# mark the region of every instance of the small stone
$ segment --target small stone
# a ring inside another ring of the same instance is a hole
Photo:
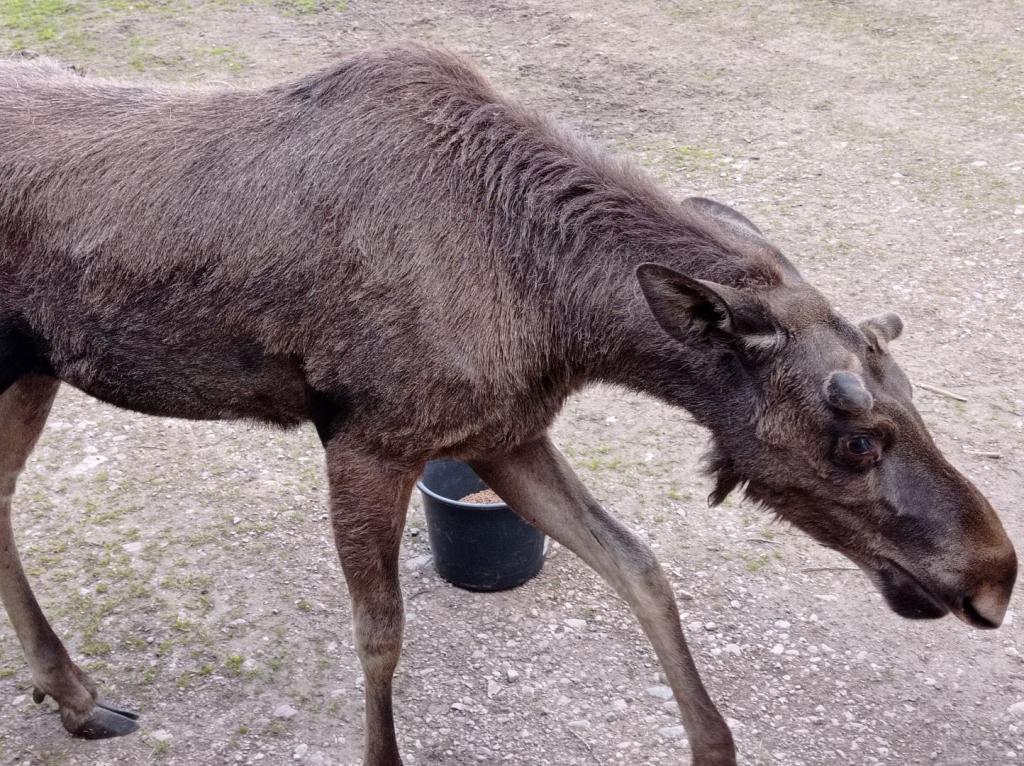
[[[570,628],[576,630],[582,630],[586,628],[587,624],[585,620],[576,618],[565,619],[565,624]]]
[[[23,704],[27,699],[27,695],[18,695],[12,699],[10,704],[13,706],[18,706]]]
[[[509,668],[506,673],[507,680],[511,683],[515,683],[521,678],[521,674],[517,670]]]
[[[737,656],[741,654],[741,648],[738,644],[730,643],[725,645],[725,651],[729,653]]]
[[[776,628],[784,630],[788,630],[791,626],[791,622],[784,620],[777,620],[774,624]]]
[[[163,729],[159,729],[151,733],[150,736],[152,739],[158,742],[168,742],[174,737],[171,733]]]
[[[670,687],[663,685],[657,685],[650,687],[646,690],[648,695],[663,700],[670,700],[674,697],[673,692]]]
[[[295,748],[293,752],[293,760],[300,760],[304,759],[307,754],[309,749],[308,745],[304,743],[299,743]]]
[[[681,725],[676,725],[672,726],[668,726],[658,729],[659,733],[663,738],[672,740],[684,738],[686,734],[685,728]]]
[[[428,566],[432,561],[432,556],[429,554],[424,554],[410,559],[405,562],[403,567],[409,572],[416,572]]]
[[[784,653],[785,649],[782,644],[776,644],[771,648],[771,653],[775,655],[780,655]]]
[[[131,541],[133,542],[126,543],[122,545],[123,550],[129,553],[133,554],[138,553],[142,551],[144,547],[144,543],[140,541]]]
[[[292,718],[296,715],[298,711],[288,704],[284,703],[276,707],[273,713],[273,717],[275,718],[287,720]]]
[[[488,679],[487,686],[487,694],[488,698],[493,698],[502,691],[502,687],[497,682],[492,679]]]
[[[1011,705],[1007,708],[1007,712],[1012,715],[1024,718],[1024,701],[1020,701]]]
[[[709,621],[704,624],[704,628],[706,631],[713,632],[717,630],[717,624],[713,622]]]
[[[581,720],[572,721],[567,724],[567,727],[571,730],[576,731],[580,731],[590,729],[591,725],[588,720],[581,719]]]
[[[623,699],[620,698],[613,701],[611,706],[613,710],[620,711],[624,711],[628,708],[628,703]]]

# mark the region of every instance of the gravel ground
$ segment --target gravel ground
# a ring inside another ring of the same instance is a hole
[[[763,4],[593,0],[573,7],[552,0],[324,2],[313,0],[256,0],[251,4],[174,0],[0,2],[0,53],[27,48],[59,57],[92,73],[170,80],[264,83],[293,76],[380,41],[403,37],[438,41],[475,57],[500,86],[610,148],[637,158],[679,196],[697,192],[735,205],[752,217],[851,318],[896,309],[909,327],[896,350],[913,380],[963,394],[965,403],[920,389],[917,402],[940,444],[998,507],[1019,549],[1024,541],[1024,386],[1020,376],[1024,322],[1024,7],[1015,0],[986,3],[795,0]],[[0,622],[0,764],[358,764],[362,695],[343,583],[326,527],[323,461],[312,429],[287,434],[244,425],[162,421],[120,412],[65,389],[17,496],[19,540],[39,598],[72,652],[100,683],[105,697],[143,712],[141,734],[100,744],[71,741],[52,712],[31,703],[27,670],[7,621]],[[997,632],[974,633],[958,622],[910,623],[888,612],[864,578],[843,560],[736,500],[710,511],[703,500],[710,488],[696,468],[706,437],[683,413],[614,389],[595,388],[569,403],[555,436],[598,497],[654,544],[677,590],[691,643],[712,693],[733,723],[743,764],[1015,764],[1024,762],[1024,613]],[[651,652],[625,607],[574,556],[554,546],[541,576],[517,591],[488,595],[459,592],[438,579],[431,566],[417,499],[402,556],[410,627],[395,691],[400,737],[408,763],[596,766],[688,763],[687,745]]]

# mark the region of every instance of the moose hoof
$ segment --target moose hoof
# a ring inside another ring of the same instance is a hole
[[[122,736],[132,733],[138,729],[137,721],[139,717],[138,713],[117,708],[102,702],[97,702],[92,713],[84,722],[69,730],[72,735],[85,739],[102,739]],[[40,705],[48,695],[37,687],[33,687],[32,696],[35,703]]]
[[[97,703],[93,713],[82,723],[70,732],[73,736],[89,740],[110,738],[122,736],[133,733],[138,729],[137,714],[105,706],[101,703]]]

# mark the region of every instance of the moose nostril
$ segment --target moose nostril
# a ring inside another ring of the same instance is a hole
[[[972,626],[983,629],[994,629],[999,627],[1002,621],[995,621],[985,616],[975,607],[970,599],[964,599],[963,604],[963,612],[968,621]]]
[[[1009,592],[1005,589],[994,586],[984,586],[970,596],[965,596],[963,600],[963,612],[971,624],[980,628],[996,628],[1001,625],[1005,616],[1009,601]]]

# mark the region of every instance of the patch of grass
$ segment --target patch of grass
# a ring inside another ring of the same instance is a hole
[[[296,15],[309,15],[324,11],[333,11],[342,12],[347,10],[348,5],[347,0],[264,0],[268,5],[287,14]]]
[[[710,169],[718,163],[719,157],[718,153],[709,148],[687,145],[672,147],[668,153],[667,160],[672,169],[690,171],[702,171]]]
[[[90,638],[82,642],[80,649],[85,656],[95,657],[104,656],[110,654],[113,647],[109,642],[102,640],[98,640],[94,638]]]
[[[748,572],[755,573],[759,571],[769,564],[771,560],[771,556],[767,553],[749,554],[741,553],[739,557],[745,561],[745,567]]]
[[[713,147],[684,144],[676,144],[670,141],[660,140],[649,144],[627,147],[639,154],[642,162],[654,171],[663,171],[708,174],[719,168],[723,155]],[[667,175],[661,180],[668,181]]]
[[[668,498],[676,502],[683,502],[692,500],[694,496],[690,490],[681,490],[675,486],[669,488],[667,494]]]
[[[170,627],[173,630],[180,633],[190,633],[194,631],[197,625],[192,621],[184,618],[180,616],[176,616],[171,623]]]
[[[235,74],[242,72],[248,65],[249,61],[246,55],[234,47],[227,45],[217,45],[207,48],[195,48],[192,52],[192,64],[206,70],[212,69],[225,71]]]
[[[134,70],[141,72],[151,68],[160,61],[151,51],[152,46],[157,42],[152,38],[140,36],[132,36],[128,40],[127,64]]]
[[[155,756],[161,756],[166,754],[170,749],[170,742],[167,740],[154,740],[152,743],[152,754]]]
[[[55,40],[61,35],[77,26],[77,9],[76,4],[67,0],[0,0],[0,28],[13,32],[13,47],[18,49],[42,46]]]
[[[212,586],[212,576],[190,573],[185,574],[170,575],[161,580],[161,587],[180,592],[205,592]]]
[[[236,676],[241,675],[244,663],[244,656],[237,654],[231,654],[224,661],[224,667],[227,673]]]

